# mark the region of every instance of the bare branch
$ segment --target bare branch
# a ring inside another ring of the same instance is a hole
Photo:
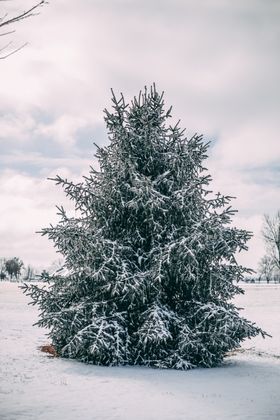
[[[22,49],[27,45],[28,45],[28,43],[24,43],[24,44],[8,53],[5,55],[0,56],[0,60],[5,59],[10,56],[14,54]],[[0,48],[0,52],[4,49],[2,48],[1,50]]]
[[[16,30],[12,30],[12,31],[5,32],[0,34],[0,36],[3,36],[8,35],[16,32],[14,31]]]
[[[264,226],[262,232],[263,237],[267,246],[268,255],[274,262],[276,268],[280,269],[280,211],[279,210],[273,218],[266,214],[265,213],[264,218]]]
[[[11,45],[12,45],[12,44],[11,40],[9,43],[0,48],[0,53],[5,50]]]
[[[17,15],[10,18],[8,18],[8,14],[6,13],[1,17],[0,18],[0,29],[3,27],[10,25],[23,20],[32,16],[38,15],[39,14],[38,9],[49,2],[46,0],[40,0],[35,4],[27,10]],[[23,43],[20,47],[13,49],[10,51],[4,54],[0,55],[0,60],[5,59],[10,56],[14,54],[24,48],[28,43]],[[12,34],[16,31],[14,30],[9,30],[11,31],[7,31],[0,33],[0,37]],[[4,51],[6,51],[8,47],[12,45],[12,42],[9,42],[8,44],[3,47],[0,48],[0,54]],[[9,1],[7,0],[0,0],[0,2]]]
[[[34,16],[34,14],[33,12],[45,4],[47,4],[47,0],[41,0],[36,4],[26,11],[20,14],[9,19],[4,19],[8,16],[7,15],[6,13],[0,20],[3,22],[0,22],[0,28],[4,26],[9,25],[16,22],[20,21],[29,17]]]

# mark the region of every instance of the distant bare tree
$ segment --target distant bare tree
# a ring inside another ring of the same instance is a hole
[[[5,261],[5,269],[8,274],[9,274],[11,281],[14,276],[16,280],[18,278],[21,272],[21,270],[24,264],[23,263],[19,258],[15,257]]]
[[[38,15],[38,9],[49,2],[46,0],[40,0],[27,10],[10,17],[7,12],[1,12],[0,17],[0,37],[7,36],[13,34],[16,30],[9,28],[13,26],[12,25],[32,16]],[[23,48],[28,43],[23,43],[20,47],[14,48],[12,41],[9,41],[0,48],[0,59],[4,59],[15,53]],[[0,0],[1,4],[8,0]]]
[[[5,265],[6,260],[4,258],[0,258],[0,280],[4,280],[7,276]]]
[[[264,256],[261,260],[259,265],[260,279],[264,279],[268,284],[272,279],[274,270],[275,267],[273,261],[270,256]]]
[[[280,209],[276,214],[276,215],[271,217],[268,215],[264,215],[264,227],[262,232],[267,248],[267,256],[271,258],[272,262],[273,262],[274,268],[280,271]]]
[[[26,281],[31,281],[34,277],[34,273],[35,275],[33,267],[30,266],[32,265],[28,265],[25,271],[23,280]]]

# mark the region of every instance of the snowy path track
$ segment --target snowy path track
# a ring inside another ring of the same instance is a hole
[[[31,325],[36,319],[37,313],[36,308],[27,305],[28,300],[18,288],[16,284],[0,282],[0,420],[106,420],[184,420],[202,419],[213,420],[243,420],[252,419],[257,420],[280,419],[280,353],[279,349],[280,321],[279,310],[280,288],[269,288],[261,293],[259,289],[247,287],[247,296],[239,298],[241,306],[247,307],[244,314],[258,323],[274,335],[274,339],[262,341],[258,339],[244,344],[254,350],[237,354],[237,356],[227,359],[224,366],[216,369],[198,369],[186,372],[130,367],[105,368],[82,364],[74,361],[51,358],[37,350],[38,346],[47,343],[44,331]],[[263,352],[261,358],[256,352]]]

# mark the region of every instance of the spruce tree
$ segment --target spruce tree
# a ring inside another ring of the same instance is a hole
[[[231,197],[213,194],[208,188],[211,178],[204,166],[208,146],[198,134],[188,139],[178,124],[170,126],[167,122],[172,110],[165,110],[163,95],[153,85],[150,91],[146,89],[128,105],[122,94],[118,100],[113,93],[113,111],[104,110],[110,144],[105,147],[97,147],[96,155],[101,169],[90,168],[89,175],[77,184],[57,176],[55,180],[74,203],[78,217],[68,217],[64,209],[58,208],[61,219],[57,225],[43,229],[42,234],[48,236],[65,259],[66,274],[57,273],[45,279],[48,283],[42,287],[26,284],[25,291],[40,308],[39,326],[47,327],[53,345],[60,356],[100,365],[119,365],[132,364],[183,369],[199,366],[212,367],[220,363],[227,352],[238,347],[243,340],[265,332],[240,316],[231,299],[243,291],[237,284],[249,270],[236,262],[235,253],[247,249],[246,244],[252,233],[230,226],[234,211],[229,205]]]

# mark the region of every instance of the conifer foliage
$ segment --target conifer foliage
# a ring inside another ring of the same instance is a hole
[[[229,204],[231,198],[220,194],[214,195],[207,189],[211,179],[204,167],[208,146],[198,134],[188,139],[178,125],[169,126],[167,122],[172,110],[165,110],[163,95],[153,85],[150,90],[146,89],[128,105],[122,95],[117,99],[113,93],[113,111],[104,110],[110,143],[107,147],[96,147],[100,170],[90,168],[89,175],[77,184],[57,176],[55,181],[62,186],[68,197],[74,202],[79,217],[68,217],[64,209],[59,209],[61,220],[57,225],[43,229],[42,233],[50,238],[64,258],[67,274],[48,277],[44,286],[26,285],[24,290],[41,309],[38,325],[49,328],[52,341],[58,355],[100,365],[122,365],[129,364],[186,369],[198,366],[211,367],[220,363],[227,352],[238,347],[244,339],[264,332],[241,316],[231,300],[235,294],[244,292],[236,283],[249,270],[237,264],[235,253],[247,249],[246,243],[252,234],[230,226],[233,211]]]

